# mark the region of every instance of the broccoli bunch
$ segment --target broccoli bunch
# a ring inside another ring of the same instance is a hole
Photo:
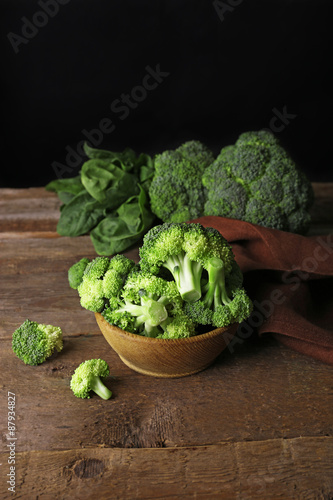
[[[118,296],[123,286],[125,279],[135,266],[135,262],[120,254],[119,254],[110,259],[107,257],[97,257],[91,261],[88,259],[82,259],[71,267],[68,272],[68,279],[70,286],[78,291],[82,307],[94,312],[101,312],[108,303],[109,299]]]
[[[155,338],[169,339],[186,338],[196,334],[198,325],[221,327],[245,320],[252,312],[252,303],[242,286],[243,276],[228,242],[218,231],[212,228],[205,228],[199,223],[174,223],[161,224],[152,228],[144,237],[142,246],[139,250],[140,259],[138,264],[122,255],[117,255],[110,259],[106,257],[98,257],[87,263],[84,259],[73,265],[68,274],[70,283],[74,283],[80,296],[82,306],[88,310],[101,313],[109,323],[129,332]]]
[[[92,391],[99,395],[102,399],[107,400],[112,396],[112,392],[105,386],[101,379],[109,375],[109,366],[103,359],[90,359],[80,364],[76,369],[71,379],[70,386],[75,396],[81,398],[90,398],[90,392]]]
[[[138,333],[145,336],[159,338],[182,338],[191,336],[195,334],[195,324],[185,313],[183,309],[183,301],[179,293],[175,281],[167,281],[150,273],[137,270],[130,275],[125,283],[119,299],[111,301],[109,307],[102,313],[104,317],[108,322],[128,331],[132,333]]]
[[[303,234],[308,230],[310,222],[309,210],[314,200],[313,187],[304,173],[298,169],[295,163],[273,134],[267,131],[241,133],[235,144],[224,147],[215,160],[211,152],[200,141],[188,141],[176,150],[167,151],[155,157],[155,173],[149,189],[152,211],[164,222],[184,222],[195,219],[203,215],[215,215],[247,221],[267,227]]]
[[[157,275],[166,269],[174,281],[185,303],[184,312],[194,323],[219,327],[224,327],[232,323],[241,322],[249,317],[252,310],[252,302],[242,286],[243,278],[241,271],[235,260],[231,247],[225,238],[216,230],[212,228],[204,228],[201,224],[173,223],[165,223],[151,229],[145,236],[140,252],[140,267],[147,272]]]
[[[19,328],[14,331],[12,338],[12,348],[17,357],[22,360],[25,364],[33,365],[37,365],[42,363],[53,354],[54,350],[59,352],[63,349],[62,331],[60,327],[38,323],[27,319]]]
[[[206,189],[206,199],[203,215],[218,215],[243,220],[264,226],[297,233],[305,233],[308,229],[310,222],[310,215],[308,211],[313,202],[313,190],[311,184],[302,171],[298,170],[294,162],[275,137],[268,131],[242,133],[233,146],[228,146],[222,149],[218,157],[205,171],[202,181]]]
[[[165,151],[161,154],[155,156],[154,162],[155,172],[149,188],[149,193],[152,212],[156,214],[161,220],[172,222],[182,222],[199,217],[203,212],[205,200],[204,193],[204,186],[202,185],[201,178],[206,168],[213,162],[214,158],[212,152],[204,145],[199,141],[188,141],[175,150],[169,150]]]

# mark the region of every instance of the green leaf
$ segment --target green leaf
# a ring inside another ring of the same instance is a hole
[[[70,193],[75,195],[82,191],[84,187],[81,181],[81,175],[71,178],[53,180],[45,186],[45,190],[52,191],[57,193],[61,192]]]
[[[98,202],[85,191],[84,191],[76,195],[68,204],[61,206],[61,214],[57,226],[57,232],[62,236],[69,236],[73,237],[85,234],[98,224],[98,223],[105,215],[105,206]]]
[[[139,241],[151,226],[155,217],[151,212],[148,205],[148,199],[144,190],[140,185],[140,193],[130,198],[120,206],[118,210],[104,218],[90,234],[96,252],[100,255],[110,255],[124,251]]]
[[[84,145],[84,150],[89,159],[97,159],[106,160],[111,163],[115,163],[119,166],[125,170],[131,170],[135,167],[136,159],[136,153],[132,149],[128,148],[121,152],[114,152],[90,147],[86,142]]]
[[[106,204],[109,209],[116,208],[130,196],[138,192],[137,184],[138,178],[134,175],[105,160],[89,160],[82,166],[81,175],[82,183],[90,195],[98,201]]]

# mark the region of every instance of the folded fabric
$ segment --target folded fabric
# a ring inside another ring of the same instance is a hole
[[[240,327],[238,334],[245,338],[251,336],[251,330],[261,335],[271,333],[281,342],[298,351],[327,363],[333,364],[333,235],[311,236],[303,236],[268,228],[237,220],[214,216],[206,216],[195,220],[204,226],[216,228],[231,244],[237,261],[244,274],[245,286],[254,303],[254,310],[248,321]]]

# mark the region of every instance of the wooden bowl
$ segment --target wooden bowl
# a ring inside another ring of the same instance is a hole
[[[184,339],[160,339],[150,338],[127,332],[108,323],[101,314],[95,313],[96,320],[101,331],[107,341],[127,366],[139,373],[156,377],[176,378],[194,374],[207,368],[226,347],[237,330],[238,324],[233,324],[225,328],[218,328],[203,334]]]

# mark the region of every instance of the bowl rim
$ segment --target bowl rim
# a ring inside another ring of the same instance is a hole
[[[216,328],[205,333],[199,334],[189,337],[185,338],[173,339],[163,339],[143,336],[138,334],[131,333],[116,326],[111,324],[105,319],[101,313],[95,312],[95,316],[99,326],[98,318],[109,327],[113,330],[113,332],[138,342],[158,343],[162,344],[167,342],[168,344],[172,343],[174,344],[178,343],[187,344],[196,343],[206,339],[215,337],[222,333],[226,332],[230,330],[235,333],[238,327],[239,323],[233,323],[225,327]]]

